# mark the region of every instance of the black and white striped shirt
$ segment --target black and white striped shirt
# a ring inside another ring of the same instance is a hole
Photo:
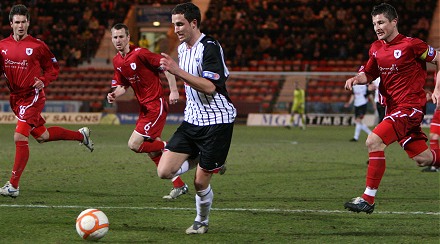
[[[229,72],[225,64],[223,51],[218,41],[202,33],[198,41],[194,44],[192,48],[188,49],[186,43],[182,43],[178,48],[179,66],[184,70],[192,75],[205,78],[213,82],[216,87],[215,93],[211,94],[205,94],[194,89],[185,83],[185,91],[187,100],[184,115],[184,121],[198,126],[202,126],[218,124],[230,123],[234,122],[236,115],[236,110],[227,92],[225,83],[229,76]]]

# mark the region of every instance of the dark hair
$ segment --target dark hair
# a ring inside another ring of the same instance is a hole
[[[119,30],[121,29],[125,29],[126,34],[128,37],[129,33],[129,29],[128,26],[122,23],[118,23],[114,25],[111,29]]]
[[[374,6],[372,12],[371,11],[371,16],[375,16],[381,14],[382,14],[390,21],[391,21],[398,18],[397,12],[395,8],[391,5],[386,3],[381,3],[381,4]]]
[[[186,2],[188,3],[184,3],[176,5],[174,9],[171,12],[172,15],[179,14],[183,14],[185,19],[189,21],[187,22],[191,22],[195,19],[197,22],[197,27],[200,28],[201,16],[200,10],[197,6],[190,2]]]
[[[21,15],[26,16],[28,22],[29,20],[30,22],[30,14],[26,6],[22,5],[23,4],[19,4],[17,5],[13,5],[10,11],[9,16],[9,21],[12,22],[13,20],[13,16],[16,15]]]

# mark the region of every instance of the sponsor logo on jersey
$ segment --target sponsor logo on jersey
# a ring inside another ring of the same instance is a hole
[[[402,51],[400,50],[394,50],[394,57],[397,59],[401,57]]]
[[[3,54],[7,55],[7,51],[9,51],[7,49],[3,49],[2,51],[1,49],[2,54],[5,53]]]
[[[220,75],[216,73],[208,71],[203,71],[202,76],[203,78],[207,78],[213,80],[218,80],[220,77]]]
[[[132,70],[136,70],[136,63],[130,63],[130,68],[131,66]]]
[[[195,58],[196,64],[199,65],[201,61],[201,59],[199,58]]]
[[[116,86],[117,82],[116,80],[112,80],[111,83],[111,87],[116,87],[117,85]]]
[[[121,67],[117,67],[116,69],[120,72],[122,72],[122,71]]]
[[[53,63],[57,63],[57,59],[54,57],[51,58],[51,59]]]
[[[31,48],[26,48],[26,53],[28,56],[32,55],[33,51],[33,49]]]

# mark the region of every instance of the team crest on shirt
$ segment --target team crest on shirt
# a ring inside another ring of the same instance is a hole
[[[33,51],[33,49],[31,48],[26,48],[26,53],[28,56],[32,55]]]
[[[199,65],[201,60],[200,58],[195,58],[196,64]]]
[[[402,51],[400,50],[394,50],[394,57],[397,59],[401,57]]]
[[[136,70],[136,66],[137,68],[136,63],[131,63],[130,66],[132,69],[132,70]]]
[[[433,56],[434,54],[434,48],[430,46],[429,47],[428,52],[428,56]]]

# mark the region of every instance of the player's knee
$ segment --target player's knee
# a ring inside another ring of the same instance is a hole
[[[157,171],[159,178],[164,179],[171,179],[173,178],[175,173],[170,172],[169,170],[165,169],[162,167],[160,167],[160,162],[157,169]]]
[[[41,137],[35,137],[35,139],[38,143],[42,144],[40,143],[43,143],[47,141],[48,140],[44,138],[40,136]]]
[[[139,153],[139,149],[140,145],[138,145],[138,144],[131,141],[129,141],[128,144],[129,149],[137,153],[138,151]]]
[[[416,163],[419,167],[431,166],[433,162],[432,154],[424,152],[417,155],[412,158]]]
[[[367,137],[366,143],[365,141],[366,147],[367,147],[369,152],[379,151],[383,151],[384,150],[386,146],[382,141],[380,137],[373,133],[369,133],[371,134]]]

